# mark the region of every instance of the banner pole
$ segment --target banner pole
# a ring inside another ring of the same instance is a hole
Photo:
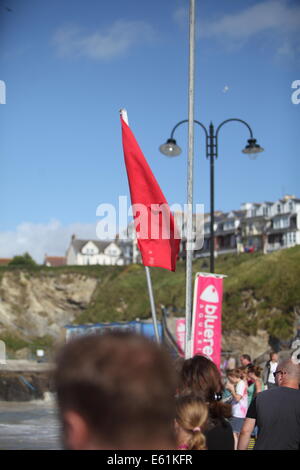
[[[146,275],[148,290],[149,297],[151,309],[153,325],[154,329],[155,337],[158,344],[160,341],[158,327],[157,318],[154,299],[150,270],[148,266],[143,266],[145,267]],[[128,117],[126,109],[121,109],[120,112],[121,116],[125,123],[129,126]]]
[[[185,358],[187,359],[191,357],[191,338],[192,316],[192,277],[193,243],[192,239],[193,223],[193,170],[194,148],[194,100],[195,50],[195,0],[190,0],[189,29],[189,105],[188,128],[188,167],[187,196],[188,207],[187,222],[187,234],[186,257],[186,327],[185,350]]]
[[[195,277],[194,300],[192,331],[193,342],[192,353],[204,355],[213,361],[219,368],[221,361],[222,337],[222,310],[223,288],[223,279],[228,276],[220,274],[198,272]]]
[[[149,266],[145,266],[146,276],[147,280],[148,290],[151,308],[153,324],[154,327],[155,337],[158,344],[160,342],[158,328],[156,312],[154,298],[153,292],[152,283]]]

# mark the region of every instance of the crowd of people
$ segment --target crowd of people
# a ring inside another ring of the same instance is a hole
[[[227,370],[225,380],[213,361],[199,354],[187,360],[182,359],[176,362],[163,347],[146,338],[130,332],[110,331],[100,335],[83,336],[69,341],[58,354],[54,379],[58,405],[62,426],[62,438],[65,449],[163,450],[247,450],[251,437],[256,440],[254,449],[300,449],[300,366],[290,359],[280,362],[277,354],[272,352],[264,370],[252,363],[248,354],[240,356],[240,366]]]

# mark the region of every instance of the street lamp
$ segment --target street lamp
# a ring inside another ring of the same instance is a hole
[[[255,158],[257,154],[263,151],[264,149],[258,145],[256,139],[254,139],[252,130],[247,122],[237,118],[231,118],[222,122],[217,128],[215,133],[214,125],[210,122],[209,131],[206,128],[201,122],[194,120],[194,123],[199,125],[204,130],[206,137],[206,158],[210,158],[210,272],[214,274],[214,159],[218,157],[218,138],[219,132],[222,126],[229,122],[235,121],[240,122],[246,126],[250,133],[250,139],[248,139],[248,143],[242,151],[243,153],[247,154],[251,158]],[[169,157],[174,157],[180,155],[181,149],[174,138],[174,131],[181,125],[188,122],[188,120],[184,120],[177,123],[172,130],[170,137],[166,142],[159,147],[160,152]]]

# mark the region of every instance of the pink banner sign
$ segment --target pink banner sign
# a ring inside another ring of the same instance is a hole
[[[193,322],[192,327],[192,356],[199,354],[206,356],[210,359],[220,368],[221,356],[221,325],[222,307],[223,285],[223,275],[206,274],[198,273],[196,277],[194,295]]]
[[[181,356],[184,356],[185,346],[185,318],[177,318],[176,321],[176,338],[177,344],[181,350],[180,353]]]

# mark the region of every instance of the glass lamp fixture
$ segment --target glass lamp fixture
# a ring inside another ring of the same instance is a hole
[[[261,146],[256,143],[257,142],[256,139],[251,138],[251,139],[248,140],[248,145],[241,151],[244,153],[248,155],[251,159],[255,159],[258,153],[263,152],[264,150]]]
[[[174,157],[180,155],[182,151],[180,147],[177,144],[175,139],[169,138],[166,142],[159,147],[160,152],[166,156],[170,157]]]

